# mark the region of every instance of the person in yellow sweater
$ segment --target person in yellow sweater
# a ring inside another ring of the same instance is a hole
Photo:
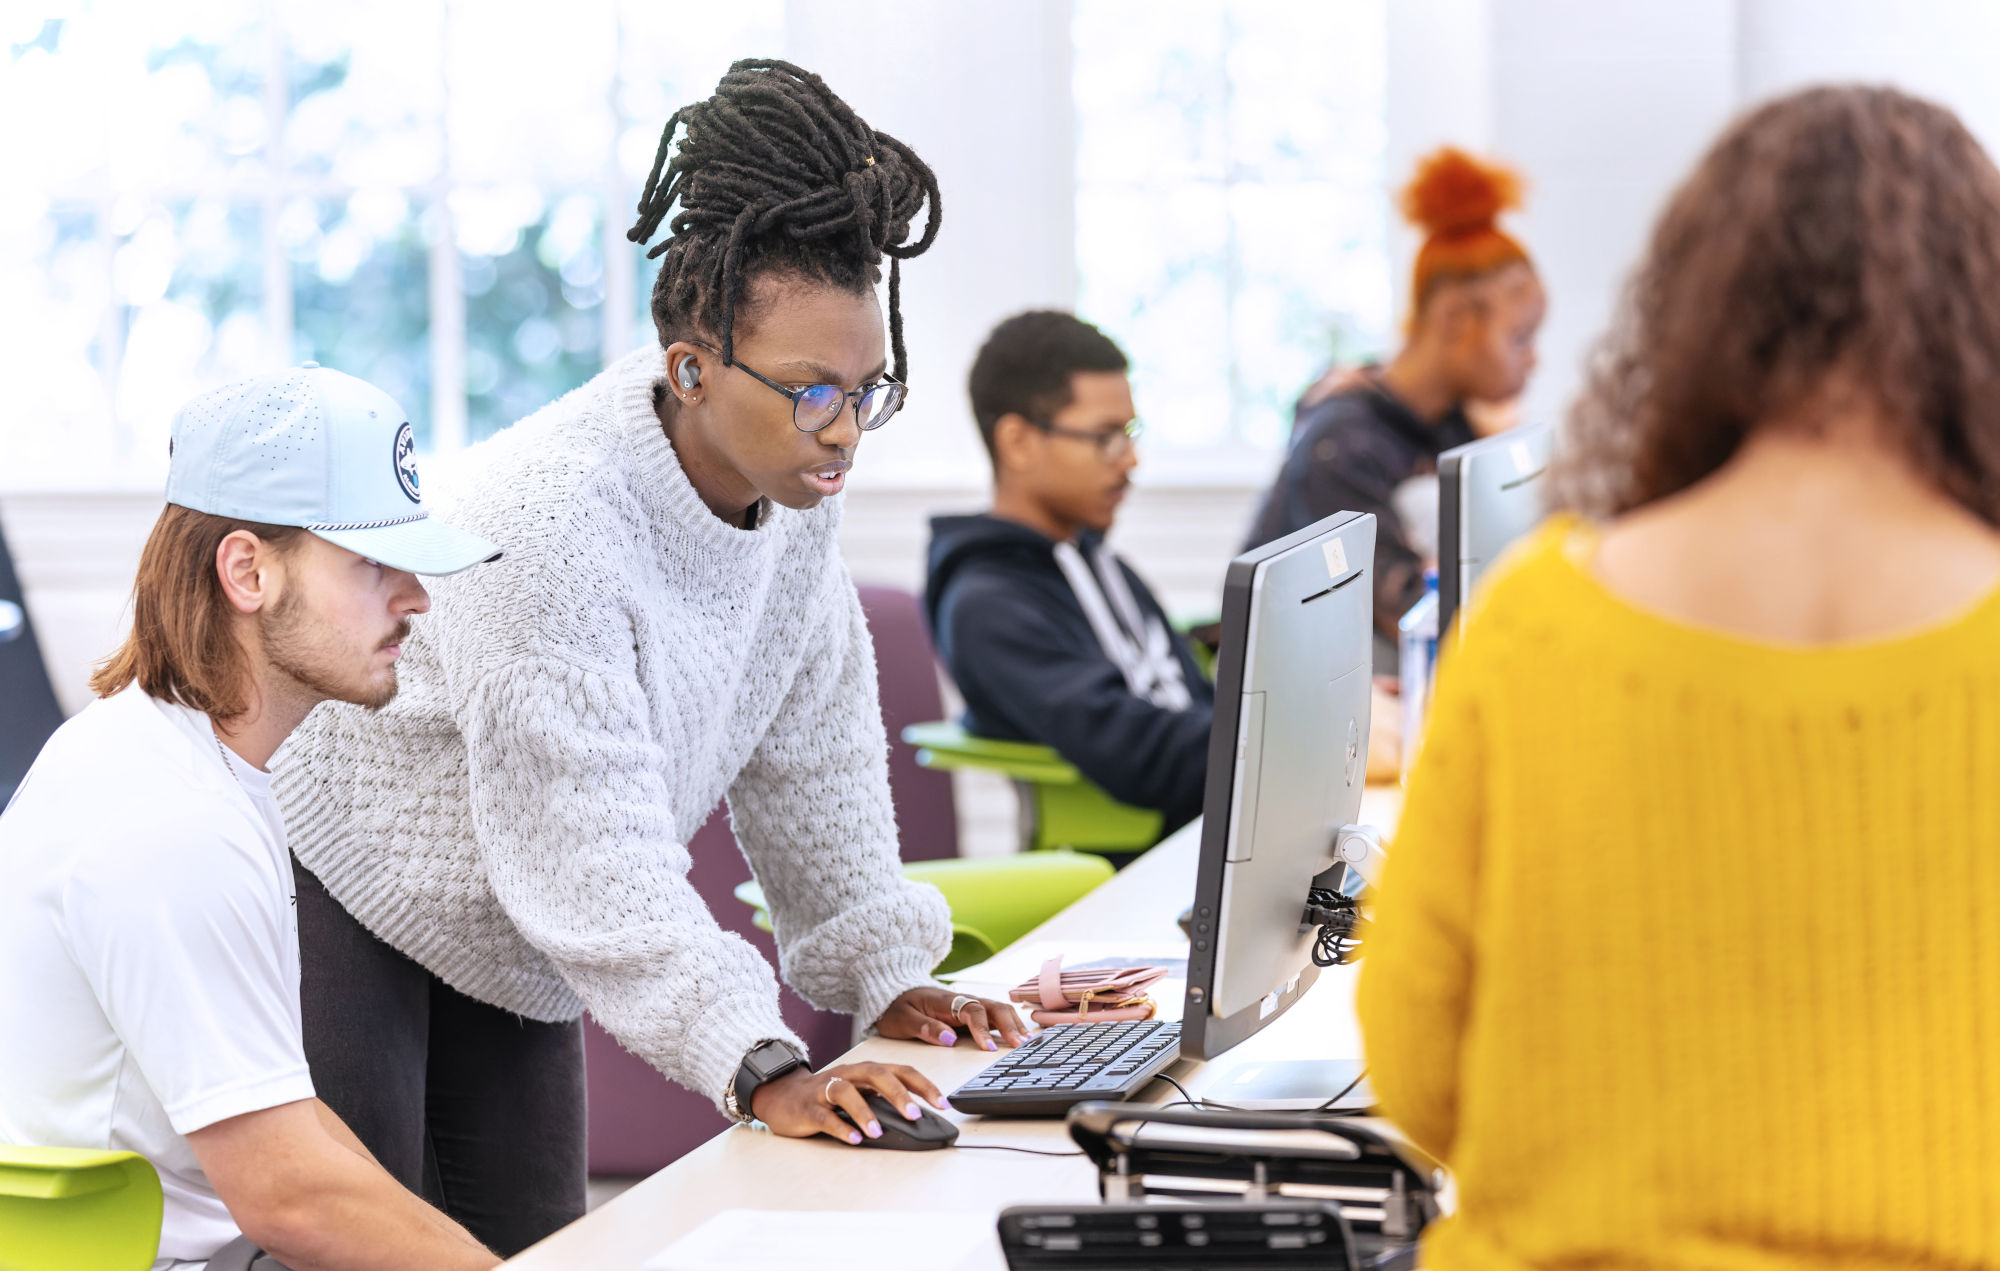
[[[1818,88],[1765,105],[1730,127],[1668,204],[1573,416],[1559,515],[1494,572],[1443,667],[1426,744],[1380,886],[1358,994],[1371,1078],[1383,1111],[1455,1175],[1456,1211],[1426,1234],[1427,1268],[1965,1267],[2000,1264],[2000,532],[2000,171],[1945,109],[1886,89]]]

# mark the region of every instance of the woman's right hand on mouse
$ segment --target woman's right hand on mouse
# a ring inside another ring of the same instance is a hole
[[[916,1121],[922,1112],[919,1098],[940,1109],[949,1106],[941,1090],[923,1074],[905,1065],[866,1062],[829,1067],[816,1073],[800,1068],[756,1088],[750,1098],[752,1114],[780,1135],[801,1138],[823,1133],[858,1146],[863,1136],[880,1137],[881,1129],[875,1113],[864,1099],[864,1091],[873,1090]],[[844,1108],[855,1122],[852,1127],[835,1113],[835,1107]]]

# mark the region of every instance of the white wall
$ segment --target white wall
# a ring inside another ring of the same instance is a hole
[[[869,485],[930,484],[952,476],[969,491],[983,487],[987,468],[966,401],[965,380],[978,345],[1000,319],[1025,309],[1075,303],[1073,121],[1069,90],[1071,13],[1067,0],[841,0],[791,0],[786,9],[788,57],[824,72],[869,124],[907,143],[934,168],[944,192],[942,230],[932,249],[904,266],[903,293],[912,389],[908,408],[880,436],[868,438],[860,459]]]
[[[1854,80],[1887,83],[1936,98],[1958,111],[1991,148],[2000,140],[2000,5],[1983,0],[1627,0],[1401,0],[1391,8],[1390,128],[1392,180],[1405,175],[1414,156],[1442,139],[1483,148],[1522,167],[1529,180],[1528,206],[1517,224],[1550,285],[1551,308],[1525,410],[1528,419],[1558,419],[1578,387],[1584,357],[1609,320],[1616,297],[1664,199],[1727,121],[1748,105],[1809,83]]]

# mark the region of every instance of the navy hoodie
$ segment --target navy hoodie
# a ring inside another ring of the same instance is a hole
[[[936,647],[967,704],[964,727],[979,736],[1049,745],[1116,800],[1163,813],[1168,833],[1201,813],[1214,694],[1182,639],[1172,635],[1172,651],[1192,703],[1178,710],[1157,706],[1131,689],[1121,668],[1107,653],[1056,558],[1054,541],[1024,526],[985,514],[933,518],[925,606]],[[1133,570],[1117,563],[1142,614],[1167,622],[1158,602]],[[1095,557],[1102,537],[1086,531],[1075,544],[1086,558]]]

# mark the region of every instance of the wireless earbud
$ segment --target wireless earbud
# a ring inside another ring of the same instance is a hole
[[[691,358],[683,360],[677,372],[677,377],[679,385],[683,391],[692,391],[700,383],[700,372],[698,367]]]

